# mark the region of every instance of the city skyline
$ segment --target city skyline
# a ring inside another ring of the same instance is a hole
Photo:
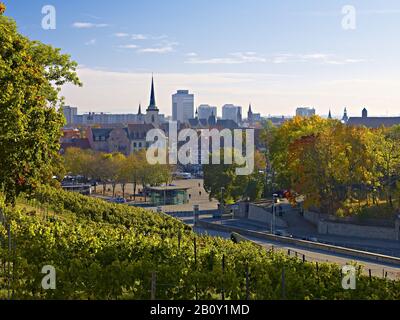
[[[140,102],[144,106],[148,99],[148,81],[154,71],[158,106],[162,114],[172,114],[171,95],[178,90],[188,90],[195,95],[195,106],[202,104],[216,105],[220,109],[225,104],[233,104],[245,107],[251,102],[254,111],[266,115],[293,115],[298,106],[310,106],[316,108],[318,114],[325,115],[331,110],[333,116],[341,116],[345,106],[350,116],[359,116],[362,108],[366,107],[371,115],[399,115],[400,96],[396,84],[400,82],[400,64],[397,58],[400,46],[394,39],[399,28],[400,4],[395,1],[354,1],[350,4],[356,9],[356,30],[344,30],[342,26],[342,9],[347,3],[340,1],[325,3],[314,1],[301,2],[251,1],[232,3],[225,0],[187,6],[181,1],[126,2],[110,7],[103,1],[86,1],[77,12],[72,4],[56,0],[52,2],[57,12],[57,30],[45,30],[41,28],[43,2],[24,3],[17,1],[8,4],[7,14],[15,18],[23,34],[60,48],[79,63],[78,73],[84,84],[83,88],[66,87],[63,91],[68,105],[76,106],[83,112],[135,113]]]

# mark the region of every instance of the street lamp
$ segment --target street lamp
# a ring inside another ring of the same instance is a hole
[[[221,195],[220,210],[220,211],[222,217],[224,210],[224,194],[225,188],[223,187],[221,187]]]
[[[276,204],[280,203],[279,202],[278,194],[273,194],[272,214],[271,219],[271,234],[274,234],[275,230],[276,218]]]

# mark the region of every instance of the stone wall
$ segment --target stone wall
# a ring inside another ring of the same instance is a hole
[[[395,228],[391,228],[372,226],[357,225],[348,223],[342,223],[327,221],[319,221],[318,226],[318,233],[323,234],[337,235],[354,237],[374,239],[397,240],[399,236],[398,232]]]
[[[270,225],[272,220],[272,213],[270,212],[270,208],[266,208],[262,207],[252,204],[250,204],[249,210],[248,219],[251,220],[263,223]],[[275,218],[275,222],[277,227],[286,228],[287,224],[285,220],[280,219],[278,213],[276,213]]]
[[[315,226],[318,226],[319,220],[320,220],[319,213],[314,212],[310,211],[304,211],[304,219],[308,221]]]

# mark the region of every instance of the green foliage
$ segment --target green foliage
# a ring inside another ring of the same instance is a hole
[[[8,209],[6,213],[16,245],[15,255],[11,255],[1,247],[0,254],[2,261],[10,260],[15,263],[13,287],[16,299],[149,299],[151,272],[157,272],[157,287],[156,298],[161,299],[194,299],[197,293],[200,299],[219,299],[223,290],[227,299],[246,299],[245,281],[246,267],[249,272],[249,291],[251,299],[281,299],[281,273],[285,269],[286,299],[400,299],[400,282],[389,281],[357,275],[357,290],[344,291],[341,287],[341,275],[337,265],[322,263],[317,270],[315,264],[288,257],[283,253],[267,251],[248,242],[234,243],[230,241],[206,236],[196,236],[180,222],[167,216],[122,205],[109,204],[103,201],[49,188],[42,188],[34,197],[59,209],[59,215],[49,218],[29,215],[14,209]],[[45,264],[56,267],[57,277],[56,290],[43,290],[41,286],[42,274],[41,269]],[[71,211],[77,216],[64,220],[64,210]],[[0,225],[0,237],[6,238],[6,230]],[[194,246],[195,237],[197,250],[195,259]],[[221,260],[225,259],[224,270]]]
[[[204,188],[209,194],[210,198],[222,199],[222,193],[221,189],[224,188],[223,195],[225,202],[230,202],[248,198],[253,201],[260,198],[264,189],[265,181],[265,169],[266,165],[264,156],[257,152],[253,155],[249,156],[254,156],[255,168],[252,174],[246,175],[236,175],[236,169],[240,166],[234,162],[231,164],[225,164],[224,155],[224,149],[221,149],[219,153],[221,164],[212,164],[212,154],[210,157],[210,165],[203,165],[204,177]]]
[[[0,187],[5,191],[7,203],[12,204],[19,193],[30,191],[44,181],[50,181],[60,162],[58,155],[59,147],[60,129],[64,123],[63,114],[55,108],[58,103],[62,103],[62,98],[59,98],[60,86],[66,83],[80,84],[75,71],[76,63],[70,61],[69,56],[61,54],[59,49],[55,49],[36,41],[32,41],[18,33],[15,22],[8,17],[0,16],[0,169]]]

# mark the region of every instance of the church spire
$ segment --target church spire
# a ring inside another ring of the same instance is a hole
[[[349,119],[348,116],[347,112],[347,108],[345,106],[344,110],[344,114],[342,120],[344,123],[347,123]]]
[[[328,119],[332,119],[331,110],[329,109]]]
[[[156,105],[155,96],[154,83],[154,79],[152,74],[151,92],[150,97],[150,103],[148,109],[149,110],[158,110],[157,106]]]
[[[141,104],[139,104],[138,113],[138,115],[142,115],[141,108]]]

